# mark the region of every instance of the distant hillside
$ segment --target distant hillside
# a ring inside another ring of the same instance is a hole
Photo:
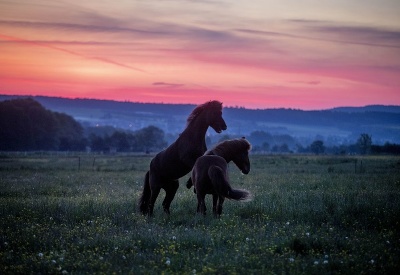
[[[389,106],[373,105],[362,107],[341,107],[328,110],[308,111],[289,109],[271,109],[255,110],[251,109],[224,107],[223,114],[229,129],[223,133],[231,136],[248,135],[255,131],[264,131],[272,134],[289,135],[296,137],[298,141],[306,144],[316,139],[323,139],[326,144],[340,144],[354,142],[363,132],[371,135],[374,143],[380,144],[387,142],[400,143],[400,106]],[[104,100],[82,99],[70,99],[51,97],[34,96],[34,99],[41,103],[44,107],[54,111],[69,114],[84,125],[90,126],[99,125],[108,125],[120,128],[136,130],[152,125],[159,127],[167,133],[178,134],[185,128],[187,117],[196,106],[189,104],[165,104],[122,102]],[[0,95],[0,101],[20,97]],[[210,130],[210,134],[215,134]]]
[[[348,113],[355,112],[385,112],[400,113],[400,106],[392,105],[366,105],[368,106],[360,107],[339,107],[331,109],[329,109],[333,111],[346,112],[350,112]]]

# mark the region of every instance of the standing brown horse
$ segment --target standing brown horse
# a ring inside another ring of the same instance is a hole
[[[203,155],[206,150],[205,134],[210,125],[218,134],[227,129],[226,123],[222,117],[222,103],[217,101],[210,101],[196,107],[189,116],[187,120],[187,125],[185,129],[180,135],[177,140],[164,150],[158,153],[151,161],[150,166],[150,170],[146,173],[143,192],[139,201],[139,206],[140,212],[144,214],[153,215],[154,205],[161,189],[165,189],[166,195],[162,204],[165,212],[169,215],[170,211],[169,208],[179,186],[178,179],[190,172],[197,158]]]
[[[198,158],[193,168],[191,177],[197,196],[198,203],[197,208],[197,212],[205,215],[206,212],[205,199],[206,194],[213,194],[213,212],[216,217],[220,216],[222,212],[222,206],[225,198],[236,200],[247,200],[252,196],[247,190],[234,189],[230,186],[228,178],[227,165],[230,161],[233,161],[243,174],[248,174],[250,170],[250,163],[248,153],[251,148],[250,143],[244,138],[238,139],[228,140],[221,143],[212,149],[208,151],[202,156]],[[188,187],[190,188],[192,182],[188,182]]]

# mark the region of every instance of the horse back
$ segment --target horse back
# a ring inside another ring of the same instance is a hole
[[[227,168],[227,164],[224,158],[216,155],[203,155],[197,159],[193,168],[192,173],[192,179],[194,186],[198,191],[210,194],[213,193],[213,189],[211,181],[209,174],[210,167],[217,167],[222,170],[224,177],[226,177]]]

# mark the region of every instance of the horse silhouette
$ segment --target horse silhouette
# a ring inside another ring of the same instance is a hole
[[[164,189],[166,193],[165,198],[162,204],[165,212],[170,213],[170,205],[174,197],[179,186],[179,178],[190,172],[197,158],[203,155],[206,149],[205,135],[208,127],[212,127],[218,134],[227,129],[227,127],[222,115],[222,103],[218,101],[210,101],[196,107],[188,117],[186,127],[177,140],[164,150],[158,153],[151,161],[149,170],[145,176],[144,186],[142,194],[139,200],[139,209],[142,214],[151,216],[153,215],[154,205],[161,189]]]
[[[252,197],[248,191],[239,189],[233,189],[229,183],[227,167],[229,162],[232,160],[243,174],[248,174],[250,170],[250,163],[248,153],[251,148],[250,143],[244,138],[239,139],[227,140],[222,142],[212,149],[208,151],[202,156],[198,158],[192,170],[191,178],[188,182],[188,189],[193,183],[198,202],[197,207],[197,212],[205,215],[206,211],[205,198],[206,194],[213,194],[213,212],[216,217],[220,217],[222,212],[222,208],[225,198],[236,200],[248,200]]]

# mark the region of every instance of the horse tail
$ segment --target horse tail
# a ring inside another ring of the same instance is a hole
[[[145,176],[143,191],[141,196],[139,200],[139,209],[142,214],[145,215],[148,213],[148,207],[151,194],[151,191],[149,181],[149,172],[148,170]]]
[[[215,191],[216,191],[218,195],[223,196],[229,199],[245,201],[247,201],[251,200],[251,193],[246,190],[238,189],[233,189],[230,185],[225,175],[223,170],[220,167],[216,166],[210,166],[208,173]]]

